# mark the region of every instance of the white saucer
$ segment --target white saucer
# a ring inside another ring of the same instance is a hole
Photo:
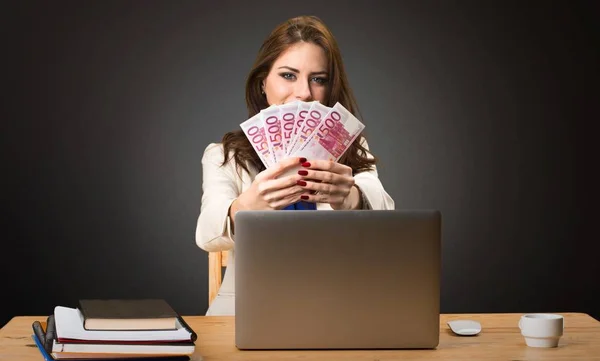
[[[447,322],[448,325],[453,332],[458,335],[465,336],[471,336],[479,334],[481,331],[481,325],[479,322],[471,320],[452,320]]]

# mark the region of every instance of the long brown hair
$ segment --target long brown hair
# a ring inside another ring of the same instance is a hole
[[[261,83],[268,75],[273,64],[280,54],[292,45],[299,42],[308,42],[318,45],[323,49],[328,60],[328,87],[324,104],[331,107],[338,102],[360,119],[358,107],[348,82],[344,68],[340,51],[336,41],[331,32],[319,18],[314,16],[301,16],[290,19],[279,25],[272,31],[259,50],[257,57],[246,80],[246,101],[249,118],[255,115],[269,106],[265,97],[262,93]],[[230,151],[233,151],[234,160],[238,166],[249,172],[245,162],[250,163],[260,171],[265,169],[256,152],[241,129],[224,134],[222,141],[225,155],[223,164],[228,163]],[[339,160],[339,162],[352,168],[354,174],[372,169],[378,160],[371,154],[371,158],[367,157],[367,149],[360,144],[363,135],[359,135],[353,143]]]

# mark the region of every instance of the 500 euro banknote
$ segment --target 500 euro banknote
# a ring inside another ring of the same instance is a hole
[[[288,152],[288,148],[292,139],[294,129],[294,125],[296,120],[296,114],[298,113],[298,109],[300,105],[300,101],[296,101],[284,104],[280,106],[280,118],[282,139],[284,152],[287,157]]]
[[[266,136],[263,122],[261,119],[261,114],[257,112],[257,114],[240,124],[243,131],[258,155],[265,167],[268,168],[274,164],[271,148]]]
[[[308,159],[316,159],[338,161],[339,159],[364,129],[366,126],[344,107],[340,103],[336,103],[313,130],[309,138],[295,151],[291,155],[297,157],[304,157]]]
[[[291,139],[290,139],[286,148],[288,156],[291,153],[294,140],[297,136],[299,131],[302,127],[302,125],[313,103],[318,102],[316,101],[306,102],[302,101],[298,101],[298,106],[295,114],[293,130],[291,135]]]
[[[273,105],[265,109],[261,110],[260,115],[265,131],[265,133],[271,154],[273,164],[277,163],[284,159],[286,155],[283,140],[280,117],[281,115],[281,110],[280,106]]]
[[[310,139],[312,134],[314,130],[322,121],[329,112],[332,109],[318,102],[313,102],[310,108],[295,137],[292,141],[291,147],[288,151],[288,155],[295,155],[297,150],[304,146],[306,142]]]

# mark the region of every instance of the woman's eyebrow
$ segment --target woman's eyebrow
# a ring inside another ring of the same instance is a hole
[[[300,73],[301,72],[297,69],[289,66],[281,66],[277,69],[286,69],[296,73]],[[311,75],[328,75],[326,71],[319,71],[317,72],[313,72],[309,74]]]
[[[287,66],[282,66],[277,69],[282,69],[284,68],[289,70],[293,72],[299,73],[300,71],[297,69]]]

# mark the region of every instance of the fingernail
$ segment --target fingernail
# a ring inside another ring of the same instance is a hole
[[[308,171],[304,170],[300,170],[299,169],[298,174],[304,176],[308,175]]]
[[[301,199],[306,200],[310,199],[309,198],[308,196],[304,195],[303,196],[302,194]]]
[[[297,181],[297,185],[304,186],[306,186],[307,183],[305,181],[299,180]]]
[[[304,163],[308,160],[307,159],[303,157],[299,159],[300,163]]]
[[[309,167],[312,165],[308,162],[303,162],[302,165],[304,167]]]

